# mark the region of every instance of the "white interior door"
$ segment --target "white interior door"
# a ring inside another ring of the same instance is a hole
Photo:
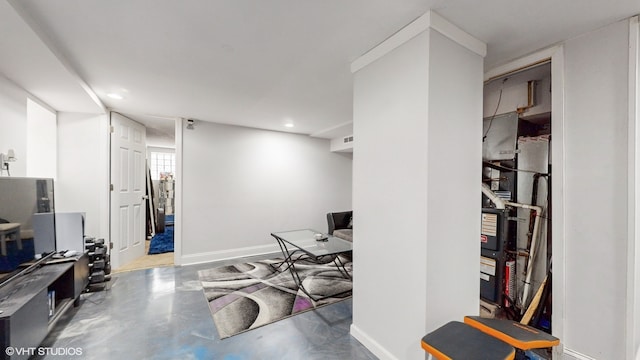
[[[113,130],[111,134],[111,183],[113,187],[111,194],[111,239],[113,243],[112,256],[112,267],[117,268],[123,266],[139,257],[144,255],[145,249],[144,243],[145,239],[146,206],[145,175],[146,130],[144,126],[117,113],[111,113],[111,125]]]

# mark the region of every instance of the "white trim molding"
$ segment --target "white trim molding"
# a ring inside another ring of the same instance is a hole
[[[428,14],[430,15],[431,25],[430,27],[455,42],[469,50],[484,58],[487,53],[487,45],[483,42],[461,29],[435,12],[431,11]]]
[[[564,359],[571,360],[598,360],[596,359],[591,357],[570,349],[565,349],[564,354]]]
[[[485,57],[487,50],[486,44],[467,33],[438,14],[431,10],[418,18],[370,50],[355,60],[351,64],[351,69],[352,73],[356,72],[392,51],[417,35],[429,29],[434,29],[448,38],[480,56]]]
[[[353,323],[350,328],[350,334],[358,341],[374,354],[378,359],[383,360],[400,360],[394,356],[381,345],[356,326]]]
[[[561,343],[554,355],[554,359],[561,359],[561,352],[564,346],[563,341],[565,337],[565,323],[564,325],[566,302],[565,287],[566,281],[566,263],[565,259],[566,249],[566,237],[565,224],[566,212],[565,208],[566,198],[564,190],[566,182],[565,173],[565,112],[565,75],[564,46],[556,46],[551,53],[552,87],[552,127],[551,131],[553,138],[551,153],[553,168],[552,191],[553,206],[552,221],[552,235],[554,240],[552,245],[553,263],[553,284],[552,289],[553,297],[552,306],[553,310],[552,315],[552,334],[560,339]],[[546,56],[545,52],[541,52],[538,56]]]
[[[233,249],[186,255],[182,255],[180,258],[180,265],[190,265],[225,260],[240,258],[245,257],[270,254],[274,254],[274,256],[281,256],[282,254],[277,244],[274,241],[274,244]]]
[[[627,285],[626,333],[625,350],[627,359],[634,359],[637,347],[640,346],[639,334],[640,320],[640,301],[639,297],[640,291],[639,285],[640,281],[640,245],[638,227],[640,221],[638,209],[640,205],[639,191],[640,187],[638,172],[640,168],[638,153],[639,149],[638,143],[640,138],[638,122],[640,118],[640,77],[638,68],[640,59],[639,49],[640,45],[640,29],[639,16],[629,18],[629,71],[628,104],[629,108],[628,137],[628,218]]]
[[[538,64],[546,61],[550,61],[552,57],[556,54],[562,46],[560,45],[550,47],[540,50],[502,65],[493,68],[485,73],[484,78],[485,82],[497,77],[516,72],[521,69],[525,69],[535,64]]]

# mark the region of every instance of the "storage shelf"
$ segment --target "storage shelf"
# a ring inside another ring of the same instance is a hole
[[[63,316],[73,306],[88,283],[89,261],[89,256],[85,252],[73,261],[44,265],[27,274],[25,274],[10,281],[0,289],[0,330],[0,348],[15,347],[37,347]],[[14,354],[10,356],[4,355],[0,359],[20,360],[28,358],[27,354]],[[50,315],[51,299],[55,297],[55,308],[52,315]]]
[[[56,309],[53,315],[49,319],[48,327],[48,331],[52,331],[51,330],[62,316],[73,304],[74,300],[70,298],[65,298],[57,301],[56,305]]]

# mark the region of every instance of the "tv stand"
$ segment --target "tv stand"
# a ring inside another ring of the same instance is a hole
[[[80,256],[74,261],[44,265],[30,273],[14,279],[0,289],[0,350],[9,347],[22,349],[35,348],[40,344],[64,313],[74,305],[78,305],[80,295],[88,283],[89,259],[86,253]],[[27,359],[30,355],[26,353],[8,356],[4,350],[0,355],[4,359]],[[52,300],[54,305],[49,305]]]

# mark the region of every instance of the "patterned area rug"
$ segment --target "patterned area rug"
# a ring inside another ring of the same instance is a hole
[[[199,271],[198,274],[216,326],[222,339],[307,311],[343,300],[351,297],[352,282],[340,273],[333,262],[329,259],[324,263],[317,263],[305,260],[298,261],[295,265],[304,287],[315,297],[330,296],[315,303],[296,286],[288,270],[278,272],[269,265],[282,261],[280,258],[225,266]],[[352,270],[352,265],[350,257],[339,255],[350,275]]]

